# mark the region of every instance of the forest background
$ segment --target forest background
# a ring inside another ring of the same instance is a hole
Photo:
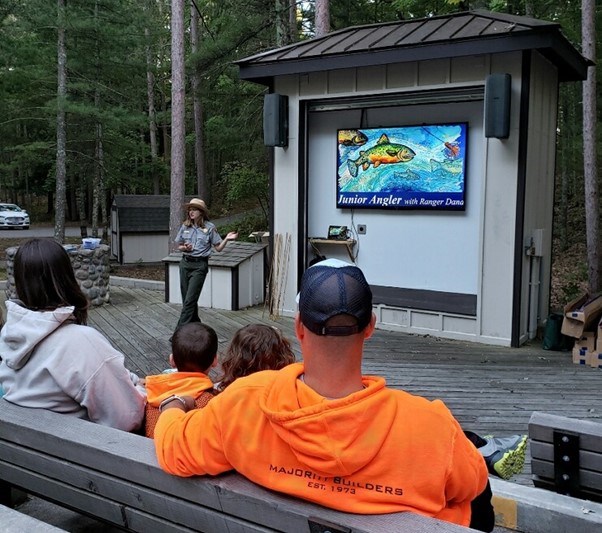
[[[252,54],[350,26],[422,17],[480,8],[558,22],[569,40],[581,50],[582,34],[582,2],[562,0],[505,1],[413,0],[216,0],[1,0],[0,9],[0,200],[17,203],[29,211],[33,222],[52,221],[58,229],[54,236],[62,240],[60,225],[73,220],[91,226],[93,236],[108,225],[108,209],[114,194],[171,194],[175,178],[187,196],[197,195],[207,200],[213,218],[261,207],[237,226],[243,238],[255,230],[268,230],[268,151],[262,140],[262,107],[265,87],[239,80],[235,61]],[[588,287],[586,243],[582,85],[568,82],[560,86],[558,126],[552,293],[551,308],[558,308]],[[183,80],[172,77],[176,48],[183,50]],[[175,84],[185,87],[186,98],[180,103],[173,98]],[[174,106],[182,105],[183,125],[175,125]],[[593,125],[600,122],[594,107]],[[599,7],[594,13],[598,23],[601,15]],[[594,84],[596,101],[601,90]],[[594,54],[601,44],[594,39]],[[181,11],[174,20],[174,7]]]

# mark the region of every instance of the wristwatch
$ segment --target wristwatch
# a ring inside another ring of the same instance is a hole
[[[166,398],[162,401],[161,402],[159,406],[159,411],[162,412],[164,407],[168,404],[176,400],[180,402],[186,411],[188,411],[188,406],[185,399],[181,396],[177,395],[174,394]]]

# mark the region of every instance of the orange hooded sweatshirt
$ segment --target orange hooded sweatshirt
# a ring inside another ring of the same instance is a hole
[[[203,409],[185,413],[179,409],[168,409],[161,416],[155,430],[155,446],[159,463],[166,472],[181,476],[209,474],[214,475],[233,469],[260,485],[342,511],[369,514],[410,511],[467,526],[471,520],[470,502],[485,489],[488,475],[484,460],[476,448],[464,435],[459,425],[445,405],[440,400],[430,401],[401,391],[386,388],[384,378],[363,376],[364,389],[341,399],[329,400],[319,395],[297,378],[303,371],[303,364],[293,364],[279,371],[264,371],[237,380]]]
[[[155,375],[147,376],[145,386],[147,393],[147,402],[145,412],[145,435],[150,438],[153,438],[156,424],[159,417],[159,407],[161,402],[168,397],[172,395],[188,395],[195,398],[195,407],[198,408],[204,407],[215,395],[207,391],[212,389],[213,383],[209,377],[205,374],[200,372],[181,372],[177,371]]]

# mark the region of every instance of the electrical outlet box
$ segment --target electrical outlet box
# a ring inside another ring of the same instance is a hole
[[[367,232],[367,226],[363,224],[358,224],[357,226],[357,230],[358,234],[365,235]]]

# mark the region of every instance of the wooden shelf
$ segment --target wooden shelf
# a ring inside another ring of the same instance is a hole
[[[318,255],[322,255],[320,252],[320,246],[328,246],[333,245],[338,246],[342,245],[346,247],[347,252],[352,262],[355,262],[355,259],[353,251],[356,241],[352,239],[341,240],[318,238],[314,237],[310,237],[308,240],[313,249]]]

